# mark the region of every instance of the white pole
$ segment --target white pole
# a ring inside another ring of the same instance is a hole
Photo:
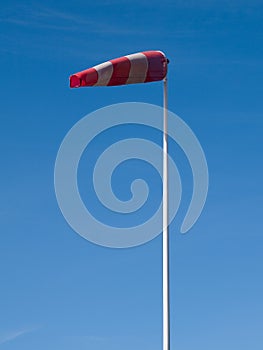
[[[163,94],[164,98],[163,105],[163,350],[170,350],[170,330],[169,295],[169,242],[168,219],[168,155],[168,114],[167,108],[168,104],[167,97],[167,77],[164,80],[164,87]]]

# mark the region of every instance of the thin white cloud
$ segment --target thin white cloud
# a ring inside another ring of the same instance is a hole
[[[10,9],[0,16],[0,22],[20,27],[29,28],[52,30],[67,32],[70,34],[79,33],[85,33],[102,34],[123,36],[132,35],[137,36],[159,34],[159,30],[155,29],[150,25],[149,27],[145,25],[141,27],[128,26],[124,24],[120,26],[120,25],[114,23],[91,18],[92,17],[86,18],[76,13],[64,12],[53,8],[40,6],[36,7],[18,6],[18,7]],[[173,35],[177,37],[185,37],[193,34],[193,30],[183,30],[174,30]]]
[[[124,31],[124,28],[120,28],[107,22],[102,22],[97,19],[86,18],[75,13],[64,12],[56,9],[42,6],[33,8],[24,6],[20,6],[4,14],[0,18],[0,22],[4,23],[8,23],[19,26],[39,28],[40,29],[54,29],[63,31],[67,30],[72,32],[72,30],[78,32],[83,31],[87,31],[95,33],[103,33],[106,31],[109,33],[115,33],[126,34],[122,32],[133,33],[132,29]]]
[[[10,341],[12,341],[19,337],[29,333],[31,333],[39,329],[39,327],[35,327],[33,328],[29,328],[16,330],[8,331],[0,333],[0,345],[1,345]]]

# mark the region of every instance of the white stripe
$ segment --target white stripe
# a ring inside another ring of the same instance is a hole
[[[133,54],[125,56],[125,57],[129,59],[131,64],[129,75],[129,77],[126,83],[127,84],[139,83],[143,83],[145,80],[147,75],[148,67],[148,60],[146,56],[142,53],[135,53],[137,54]]]
[[[112,76],[113,70],[113,66],[111,62],[110,61],[106,61],[108,62],[102,63],[93,67],[97,72],[98,74],[98,80],[96,84],[93,85],[95,86],[104,86],[108,84]]]
[[[165,57],[166,57],[164,53],[163,52],[158,50],[159,51],[155,51],[160,53]]]

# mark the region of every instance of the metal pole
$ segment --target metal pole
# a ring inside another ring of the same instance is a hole
[[[168,103],[167,98],[167,77],[164,80],[163,94],[164,98],[163,103],[163,350],[170,350],[170,321],[169,298],[169,242],[168,219],[168,159],[168,118],[167,107]]]

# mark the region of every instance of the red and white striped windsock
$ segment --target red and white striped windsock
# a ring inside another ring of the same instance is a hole
[[[168,61],[165,55],[160,51],[144,51],[144,52],[132,54],[108,61],[74,74],[70,76],[70,87],[75,88],[85,86],[109,86],[142,83],[157,81],[164,79],[167,73],[167,65]]]

